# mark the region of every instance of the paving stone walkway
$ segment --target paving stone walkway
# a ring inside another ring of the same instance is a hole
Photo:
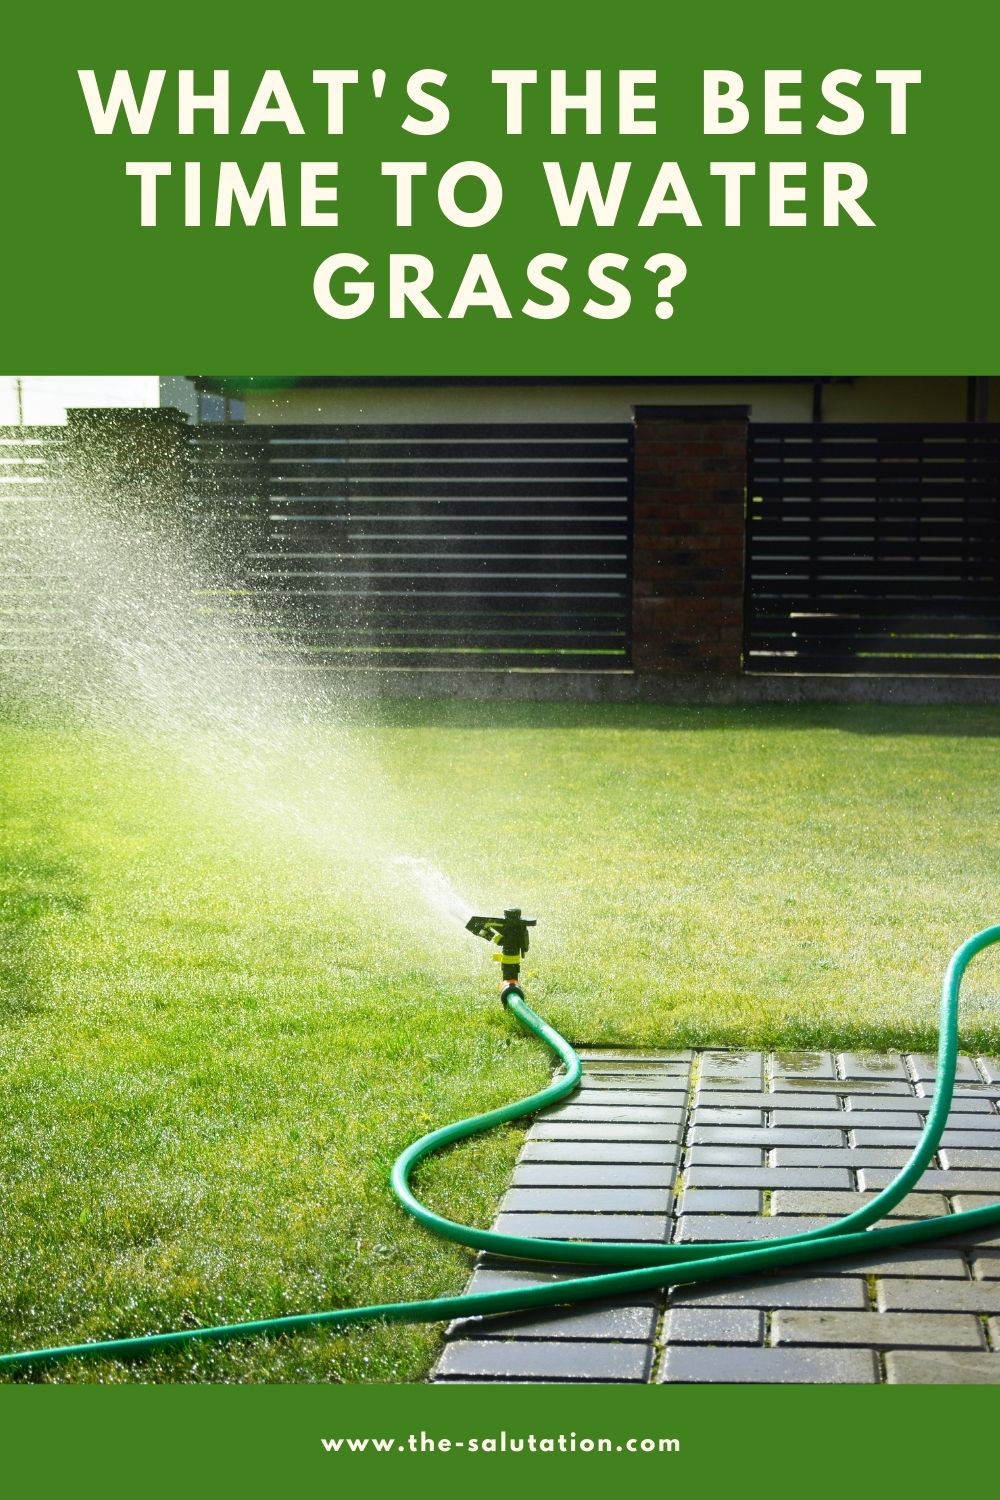
[[[497,1230],[541,1237],[662,1242],[753,1240],[800,1231],[842,1216],[889,1182],[911,1152],[934,1093],[935,1058],[920,1055],[840,1053],[647,1052],[583,1049],[584,1081],[575,1096],[536,1117],[495,1223]],[[453,1323],[433,1380],[455,1382],[1000,1383],[1000,1231],[1000,1226],[969,1236],[900,1249],[878,1258],[815,1264],[782,1273],[570,1309]],[[961,1057],[953,1107],[937,1158],[919,1186],[893,1213],[894,1220],[941,1214],[1000,1200],[1000,1059]],[[467,1290],[478,1291],[558,1279],[574,1272],[481,1255]]]

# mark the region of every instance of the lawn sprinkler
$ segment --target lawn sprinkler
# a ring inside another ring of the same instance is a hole
[[[429,1155],[497,1126],[526,1118],[574,1093],[584,1075],[581,1061],[571,1044],[529,1007],[517,981],[534,921],[512,907],[501,917],[472,917],[466,925],[472,933],[498,945],[504,983],[502,997],[507,1013],[554,1054],[562,1067],[546,1087],[529,1096],[478,1115],[441,1126],[408,1145],[392,1165],[391,1188],[402,1208],[433,1233],[465,1246],[515,1260],[605,1268],[602,1272],[484,1292],[416,1301],[319,1310],[246,1322],[192,1328],[1,1354],[0,1370],[28,1370],[65,1359],[137,1357],[196,1342],[285,1335],[303,1330],[378,1322],[420,1323],[545,1309],[603,1298],[630,1297],[649,1290],[777,1271],[783,1268],[848,1256],[876,1257],[887,1249],[979,1231],[1000,1222],[1000,1203],[874,1228],[919,1182],[938,1149],[952,1104],[957,1057],[960,986],[968,963],[985,948],[1000,942],[1000,924],[971,935],[953,954],[943,979],[936,1086],[924,1128],[909,1159],[889,1184],[842,1218],[799,1233],[762,1241],[659,1243],[592,1242],[530,1237],[464,1225],[434,1212],[416,1198],[409,1179]]]
[[[493,955],[494,960],[501,962],[501,972],[504,983],[501,993],[501,1003],[507,1007],[510,990],[518,988],[521,960],[527,954],[529,947],[529,937],[528,928],[537,925],[537,919],[523,917],[520,908],[505,909],[503,917],[493,917],[471,916],[465,927],[474,934],[499,945],[502,951]]]

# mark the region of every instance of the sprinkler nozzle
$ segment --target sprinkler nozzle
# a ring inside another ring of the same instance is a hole
[[[521,959],[529,950],[529,937],[528,928],[537,925],[536,919],[522,917],[521,908],[506,909],[502,917],[472,916],[466,924],[467,930],[485,939],[500,944],[501,952],[493,956],[501,963],[502,978],[507,982],[515,982],[519,979]]]

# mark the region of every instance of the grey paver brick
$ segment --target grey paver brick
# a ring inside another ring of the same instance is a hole
[[[565,1103],[592,1106],[599,1108],[682,1108],[686,1100],[686,1090],[662,1090],[603,1088],[584,1085],[568,1098]]]
[[[966,1280],[968,1275],[965,1260],[961,1252],[955,1248],[938,1244],[922,1244],[914,1246],[897,1248],[880,1257],[876,1255],[869,1257],[861,1255],[847,1257],[842,1260],[810,1264],[810,1270],[817,1275],[911,1276],[944,1277]]]
[[[952,1206],[958,1214],[963,1214],[969,1209],[991,1209],[997,1201],[997,1193],[954,1193],[951,1200]],[[1000,1233],[1000,1223],[995,1224],[985,1224],[978,1236],[987,1239],[995,1233]]]
[[[988,1252],[974,1255],[970,1259],[971,1270],[974,1277],[980,1280],[992,1280],[1000,1278],[1000,1253]]]
[[[705,1348],[694,1346],[668,1346],[662,1364],[659,1379],[666,1382],[793,1383],[874,1383],[878,1377],[877,1361],[873,1351],[858,1349]]]
[[[654,1306],[609,1305],[601,1303],[587,1303],[577,1306],[538,1312],[456,1320],[448,1330],[449,1336],[471,1339],[546,1339],[609,1340],[625,1342],[652,1341],[658,1313]]]
[[[960,1170],[970,1168],[995,1169],[1000,1177],[1000,1150],[988,1149],[980,1149],[950,1146],[946,1147],[942,1146],[938,1154],[943,1168]]]
[[[880,1129],[910,1129],[916,1137],[924,1121],[918,1113],[894,1112],[849,1112],[845,1110],[808,1112],[776,1110],[772,1112],[771,1119],[775,1127],[816,1128],[844,1130],[855,1128]]]
[[[698,1166],[692,1168],[687,1177],[688,1185],[700,1187],[756,1187],[774,1190],[781,1187],[847,1188],[852,1186],[851,1174],[846,1167],[820,1168],[788,1167],[779,1168],[751,1167]]]
[[[522,1161],[515,1167],[512,1179],[512,1187],[541,1188],[589,1187],[594,1188],[653,1188],[670,1189],[675,1174],[672,1166],[635,1163],[551,1163]]]
[[[956,1102],[963,1100],[974,1099],[991,1108],[1000,1097],[1000,1085],[980,1083],[976,1084],[958,1083],[955,1088],[954,1098]],[[921,1081],[914,1086],[918,1097],[933,1098],[937,1084]]]
[[[887,1382],[898,1384],[947,1384],[1000,1383],[1000,1354],[987,1352],[913,1351],[889,1351],[885,1357]]]
[[[466,1289],[470,1294],[502,1290],[509,1290],[541,1284],[552,1284],[578,1276],[600,1274],[606,1267],[560,1265],[558,1268],[542,1263],[530,1266],[523,1262],[517,1262],[513,1267],[508,1260],[498,1260],[495,1265],[489,1257],[485,1257],[475,1270]],[[655,1292],[647,1295],[650,1306],[654,1305]],[[633,1299],[638,1303],[647,1301],[647,1296],[640,1296]]]
[[[952,1170],[929,1169],[915,1186],[913,1191],[941,1191],[952,1193],[967,1191],[980,1191],[1000,1194],[1000,1171]],[[865,1190],[879,1189],[887,1185],[897,1174],[890,1170],[864,1166],[859,1173],[860,1187]]]
[[[539,1121],[614,1123],[638,1125],[647,1124],[678,1124],[682,1117],[682,1110],[665,1105],[656,1107],[644,1106],[611,1106],[573,1100],[564,1104],[558,1104],[542,1112],[539,1117]]]
[[[918,1130],[869,1130],[859,1129],[851,1133],[853,1143],[858,1147],[897,1146],[914,1146],[922,1133]],[[946,1130],[942,1137],[942,1147],[960,1149],[993,1149],[991,1143],[995,1139],[1000,1162],[1000,1131],[994,1136],[992,1132],[972,1130]]]
[[[613,1140],[544,1139],[529,1137],[522,1150],[519,1160],[523,1162],[554,1163],[607,1163],[630,1162],[641,1164],[675,1165],[679,1154],[679,1148],[676,1139],[664,1141],[635,1141],[629,1138]]]
[[[669,1221],[665,1215],[650,1214],[532,1213],[504,1212],[499,1215],[493,1227],[499,1233],[534,1238],[609,1241],[664,1242],[667,1237]]]
[[[722,1125],[729,1127],[761,1127],[764,1122],[764,1112],[759,1109],[716,1108],[708,1105],[698,1105],[694,1117],[698,1123],[705,1126]]]
[[[984,1344],[981,1322],[973,1315],[937,1313],[816,1311],[778,1310],[772,1320],[772,1338],[775,1346],[809,1344],[828,1346],[849,1345],[880,1349],[914,1347],[983,1348]]]
[[[943,1240],[944,1244],[959,1248],[970,1254],[986,1250],[1000,1250],[1000,1225],[995,1224],[981,1227],[977,1230],[965,1230]]]
[[[782,1190],[775,1192],[771,1201],[771,1211],[775,1214],[812,1214],[842,1217],[871,1202],[875,1195],[844,1191]],[[942,1215],[948,1212],[948,1203],[944,1195],[928,1193],[922,1194],[911,1193],[886,1216],[892,1218],[915,1218]]]
[[[696,1144],[722,1144],[763,1146],[767,1148],[782,1146],[795,1146],[815,1149],[841,1147],[845,1145],[844,1131],[825,1129],[754,1128],[701,1125],[696,1116],[690,1139]]]
[[[712,1282],[696,1286],[678,1287],[671,1294],[671,1306],[695,1304],[726,1307],[851,1309],[861,1311],[869,1308],[868,1288],[862,1276],[856,1273],[832,1277],[761,1277],[738,1282]]]
[[[666,1341],[671,1344],[684,1344],[759,1345],[763,1343],[765,1321],[763,1311],[751,1308],[720,1308],[704,1306],[671,1307],[666,1316],[664,1334]]]
[[[836,1077],[834,1056],[828,1052],[796,1051],[778,1051],[771,1056],[771,1070],[774,1077],[803,1077],[832,1079]]]
[[[511,1258],[488,1251],[481,1251],[476,1262],[476,1276],[481,1270],[509,1275],[526,1273],[554,1280],[604,1274],[607,1267],[565,1262],[554,1263],[544,1260],[517,1260],[512,1263]],[[641,1301],[645,1300],[643,1296],[635,1296],[630,1300]]]
[[[685,1215],[678,1217],[676,1239],[682,1242],[699,1241],[746,1241],[763,1240],[801,1233],[829,1222],[829,1218],[809,1217],[775,1217],[715,1215]]]
[[[604,1094],[629,1096],[651,1094],[661,1101],[664,1096],[685,1095],[689,1092],[687,1077],[625,1074],[596,1074],[585,1070],[578,1094],[573,1097],[581,1097],[586,1094]]]
[[[526,1213],[601,1213],[668,1214],[671,1194],[666,1190],[654,1188],[598,1187],[569,1186],[563,1187],[545,1186],[541,1187],[518,1186],[510,1188],[501,1202],[501,1212]]]
[[[878,1306],[880,1311],[904,1311],[949,1312],[1000,1315],[1000,1282],[941,1282],[931,1279],[888,1278],[878,1282]]]
[[[876,1167],[902,1167],[908,1160],[913,1151],[906,1148],[865,1148],[849,1147],[810,1149],[778,1146],[771,1155],[775,1167],[805,1167],[842,1166],[857,1168],[865,1166]]]
[[[675,1143],[678,1139],[678,1130],[670,1123],[647,1122],[630,1124],[615,1122],[599,1122],[545,1119],[538,1122],[533,1128],[533,1134],[536,1140],[619,1141],[646,1141]]]
[[[763,1197],[761,1191],[750,1189],[709,1189],[688,1187],[683,1193],[680,1207],[683,1214],[744,1213],[753,1214],[761,1212]]]
[[[913,1086],[907,1079],[879,1079],[827,1080],[789,1077],[774,1079],[774,1090],[787,1096],[793,1094],[803,1095],[828,1092],[838,1095],[853,1093],[875,1098],[883,1096],[911,1095]]]
[[[734,1088],[760,1086],[763,1079],[763,1054],[759,1052],[709,1050],[702,1053],[700,1059],[700,1077],[703,1082],[718,1081]]]
[[[696,1094],[696,1105],[700,1109],[707,1106],[715,1108],[768,1109],[780,1107],[787,1109],[833,1109],[838,1107],[839,1096],[834,1093],[818,1093],[801,1096],[793,1093],[778,1093],[758,1091],[742,1093],[728,1090],[713,1090],[700,1087]]]
[[[909,1054],[906,1059],[909,1071],[914,1078],[921,1081],[934,1080],[937,1074],[937,1057],[929,1054]],[[955,1076],[958,1081],[979,1083],[983,1080],[971,1057],[960,1055],[957,1059]]]
[[[988,1082],[1000,1084],[1000,1057],[980,1056],[977,1061],[979,1067]]]
[[[623,1076],[640,1075],[667,1077],[690,1077],[692,1062],[668,1058],[637,1058],[632,1060],[625,1058],[597,1058],[589,1056],[586,1052],[577,1049],[586,1074],[614,1074]]]
[[[933,1106],[933,1099],[908,1092],[904,1095],[878,1097],[853,1093],[843,1095],[847,1110],[862,1112],[873,1111],[884,1113],[901,1112],[927,1114]],[[990,1100],[973,1094],[954,1097],[949,1117],[968,1114],[978,1114],[993,1115]]]
[[[610,1060],[617,1063],[646,1062],[664,1063],[669,1062],[691,1062],[693,1055],[693,1049],[652,1049],[592,1046],[582,1046],[575,1049],[580,1057],[585,1060],[603,1061]]]
[[[460,1377],[499,1380],[557,1380],[617,1382],[642,1382],[647,1378],[651,1355],[646,1344],[607,1341],[458,1339],[446,1345],[437,1369],[438,1379]]]
[[[707,1165],[746,1166],[764,1166],[764,1148],[749,1146],[729,1146],[695,1145],[688,1150],[687,1159],[687,1167]]]
[[[907,1075],[902,1059],[899,1055],[851,1052],[838,1054],[838,1067],[842,1077],[849,1081],[856,1079],[906,1079]]]

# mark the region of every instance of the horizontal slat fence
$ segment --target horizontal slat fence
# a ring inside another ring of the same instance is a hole
[[[53,641],[62,641],[72,625],[72,592],[69,580],[61,579],[57,571],[47,569],[44,579],[40,576],[38,534],[43,516],[50,517],[59,493],[66,430],[63,426],[0,427],[0,651],[0,657],[9,652],[20,657],[51,649]]]
[[[240,593],[227,603],[230,611],[251,610],[265,619],[276,649],[323,665],[426,668],[603,668],[627,666],[629,660],[631,427],[610,424],[453,425],[202,427],[191,436],[191,489],[207,526],[241,519],[248,541]]]
[[[211,424],[186,431],[187,501],[181,512],[213,585],[199,593],[194,607],[234,623],[251,622],[279,656],[321,666],[470,669],[496,667],[591,669],[628,666],[629,655],[631,519],[631,427],[605,424],[310,426]],[[0,428],[0,502],[5,530],[0,583],[0,650],[45,651],[67,621],[54,560],[41,588],[39,548],[30,546],[32,527],[55,514],[61,487],[72,468],[74,436],[67,428]]]
[[[768,424],[750,428],[744,667],[751,672],[1000,675],[1000,424]]]

